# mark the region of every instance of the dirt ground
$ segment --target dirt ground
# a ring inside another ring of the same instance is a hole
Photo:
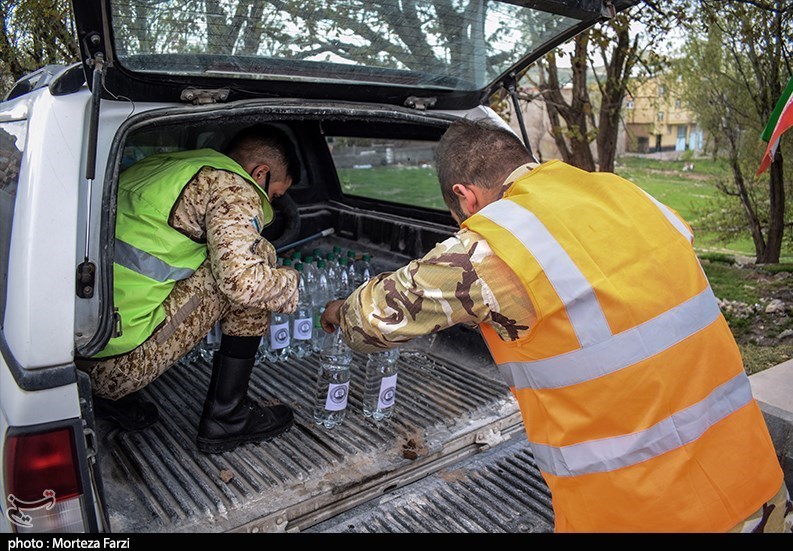
[[[738,300],[733,301],[727,300],[722,301],[722,309],[731,327],[743,354],[747,372],[751,374],[768,368],[793,358],[793,273],[789,272],[769,273],[753,265],[741,267],[747,281],[746,286],[755,288],[760,296],[758,301],[750,303]]]

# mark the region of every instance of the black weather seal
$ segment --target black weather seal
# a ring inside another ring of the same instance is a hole
[[[54,96],[61,96],[73,94],[80,90],[86,82],[85,73],[83,69],[83,64],[79,62],[70,66],[57,75],[49,84],[50,93]]]
[[[11,89],[5,97],[5,101],[12,100],[49,85],[63,70],[65,66],[56,64],[45,66],[24,76],[15,82]]]
[[[0,352],[18,387],[23,390],[28,391],[44,390],[73,384],[77,382],[76,368],[72,365],[61,366],[32,370],[24,369],[15,358],[8,345],[3,331],[0,329]]]
[[[520,5],[527,5],[533,8],[554,14],[581,20],[589,20],[599,17],[605,13],[605,9],[604,5],[609,3],[602,0],[534,0],[530,2],[522,1],[518,1],[510,2]]]

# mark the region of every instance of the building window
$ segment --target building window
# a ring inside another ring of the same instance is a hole
[[[633,109],[634,107],[634,100],[627,100],[626,104],[626,108],[629,109]]]
[[[679,98],[675,100],[675,107],[676,109],[680,109],[681,107],[681,101]]]
[[[665,95],[665,86],[663,85],[659,85],[658,88],[658,96],[660,97],[664,97]]]
[[[664,113],[663,111],[659,111],[657,117],[657,121],[659,122],[663,122],[664,120]]]

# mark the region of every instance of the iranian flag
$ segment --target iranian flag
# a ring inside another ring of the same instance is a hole
[[[764,172],[772,163],[782,134],[793,126],[793,78],[791,78],[775,107],[770,119],[761,137],[768,145],[757,173],[757,177]]]

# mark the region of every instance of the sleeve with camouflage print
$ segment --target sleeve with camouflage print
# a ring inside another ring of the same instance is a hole
[[[526,335],[534,324],[536,316],[528,296],[519,280],[506,264],[493,253],[484,239],[469,230],[462,230],[454,236],[437,245],[421,259],[414,260],[397,271],[380,274],[354,291],[340,309],[340,328],[351,347],[359,352],[366,353],[395,347],[419,336],[436,332],[460,323],[469,324],[490,323],[504,340],[515,340]]]
[[[278,312],[290,313],[294,311],[297,301],[298,272],[288,267],[275,268],[276,254],[273,245],[262,237],[257,226],[264,218],[259,196],[254,189],[238,175],[222,171],[216,171],[217,178],[211,178],[206,211],[206,232],[211,268],[220,289],[232,304]]]

